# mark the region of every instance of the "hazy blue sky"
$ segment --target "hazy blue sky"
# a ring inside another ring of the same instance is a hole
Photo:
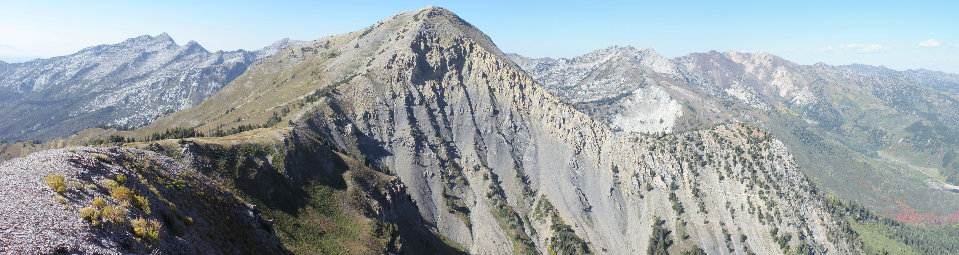
[[[767,51],[802,64],[821,62],[832,64],[861,63],[886,66],[896,69],[922,68],[959,73],[959,1],[674,1],[652,2],[622,1],[597,2],[593,1],[338,1],[329,3],[310,1],[103,1],[16,1],[0,0],[0,60],[11,62],[69,54],[88,46],[118,42],[130,37],[167,32],[179,43],[195,40],[209,50],[257,49],[281,38],[309,40],[360,29],[398,12],[414,10],[431,4],[447,8],[487,33],[502,50],[534,57],[570,57],[613,45],[628,45],[651,48],[668,57],[712,50]]]

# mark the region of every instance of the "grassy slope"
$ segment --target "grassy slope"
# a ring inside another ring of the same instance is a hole
[[[183,158],[179,153],[181,146],[193,146],[197,151],[199,165],[206,165],[200,171],[212,177],[244,200],[256,205],[264,217],[273,220],[276,232],[287,249],[297,254],[363,254],[404,252],[461,253],[466,252],[455,243],[428,230],[424,226],[412,227],[396,219],[384,218],[382,212],[372,209],[387,207],[380,202],[392,176],[374,170],[352,157],[339,153],[317,140],[307,139],[318,143],[306,147],[301,143],[295,143],[285,146],[282,140],[274,140],[276,135],[291,131],[284,129],[258,129],[227,137],[199,138],[188,138],[181,144],[174,140],[161,141],[162,148],[153,148],[176,158]],[[299,151],[314,155],[320,155],[308,162],[297,161]],[[300,174],[299,178],[290,175]]]

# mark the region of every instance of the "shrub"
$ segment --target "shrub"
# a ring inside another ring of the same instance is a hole
[[[126,213],[123,208],[115,206],[105,206],[101,211],[101,215],[104,219],[115,223],[119,225],[126,223]]]
[[[652,233],[650,236],[647,254],[668,254],[667,249],[673,244],[673,240],[670,236],[671,231],[667,229],[663,226],[666,222],[654,216],[653,221]]]
[[[96,208],[103,208],[106,204],[106,200],[103,198],[98,198],[100,197],[96,198],[95,198],[92,203]]]
[[[81,191],[83,191],[85,190],[85,186],[80,183],[81,182],[73,181],[68,181],[67,184],[70,188],[71,187],[75,188]]]
[[[90,153],[90,155],[99,160],[108,163],[112,163],[112,161],[109,156],[99,153]]]
[[[84,187],[86,187],[86,189],[95,190],[97,189],[97,186],[93,184],[88,184]]]
[[[65,176],[58,174],[52,174],[45,177],[44,178],[44,179],[49,187],[58,193],[62,193],[66,190],[65,177]]]
[[[128,206],[132,204],[134,196],[133,191],[128,188],[121,186],[119,186],[111,190],[111,196],[121,202],[124,206]]]
[[[102,185],[109,190],[111,190],[111,191],[119,187],[119,185],[116,181],[107,179],[107,180],[102,181]]]
[[[89,222],[93,225],[95,226],[99,225],[100,217],[100,213],[96,208],[90,207],[84,207],[79,210],[79,217]]]
[[[125,175],[121,174],[117,174],[115,178],[116,182],[120,183],[124,183],[126,180],[127,179]]]
[[[147,220],[142,218],[138,218],[131,221],[131,225],[133,228],[134,234],[139,237],[147,240],[151,242],[156,242],[159,238],[159,233],[161,226],[159,222],[154,220]]]
[[[147,214],[150,214],[151,212],[148,198],[144,197],[145,196],[134,195],[133,198],[133,204]]]

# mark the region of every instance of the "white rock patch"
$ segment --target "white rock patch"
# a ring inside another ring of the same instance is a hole
[[[635,91],[621,103],[622,110],[613,117],[612,126],[628,132],[644,132],[648,133],[664,131],[671,132],[677,120],[683,115],[682,106],[679,102],[671,98],[665,90],[657,86],[649,86],[644,88],[640,88]]]

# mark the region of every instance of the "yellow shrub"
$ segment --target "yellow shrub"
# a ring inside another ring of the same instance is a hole
[[[89,222],[93,225],[95,226],[99,225],[100,217],[100,211],[92,207],[84,207],[79,210],[79,217]]]
[[[148,198],[144,197],[145,196],[134,195],[133,198],[133,204],[142,210],[147,214],[150,214],[151,212]]]
[[[131,189],[121,186],[111,189],[111,196],[118,200],[119,201],[125,206],[129,206],[132,202],[134,194],[133,193]]]
[[[159,233],[161,226],[159,222],[154,220],[147,220],[142,218],[138,218],[131,221],[131,225],[134,231],[134,234],[151,242],[156,242],[159,238]]]
[[[115,180],[119,183],[124,183],[126,180],[127,179],[125,175],[121,174],[117,174],[115,178]]]
[[[126,223],[126,213],[123,208],[115,206],[105,206],[101,211],[101,215],[103,218],[105,220],[113,222],[117,224],[122,224]]]
[[[116,181],[107,179],[102,181],[102,185],[108,189],[108,190],[112,190],[118,187],[119,185]]]
[[[48,186],[58,193],[63,193],[66,189],[65,176],[58,174],[52,174],[45,177],[44,178]]]
[[[99,208],[103,208],[106,204],[106,200],[103,198],[95,198],[92,203],[95,207]]]
[[[70,188],[71,187],[75,188],[81,191],[83,191],[85,190],[85,186],[80,183],[81,182],[73,181],[68,181],[67,184]]]

